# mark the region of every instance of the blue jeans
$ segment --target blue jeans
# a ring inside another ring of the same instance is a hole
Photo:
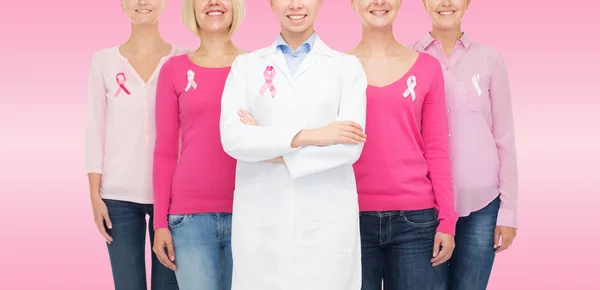
[[[195,214],[169,215],[169,225],[173,238],[173,244],[175,252],[175,263],[178,267],[175,272],[179,286],[183,290],[231,290],[232,272],[231,229],[231,221],[232,215],[228,213],[208,213],[206,214]]]
[[[382,281],[385,290],[428,290],[433,288],[434,268],[431,263],[434,240],[438,224],[437,213],[433,208],[424,210],[373,212],[362,212],[360,216],[360,222],[362,253],[362,290],[382,290]]]
[[[112,229],[107,229],[108,233],[112,236],[113,240],[112,244],[107,244],[110,259],[114,282],[115,290],[147,290],[146,267],[146,230],[148,229],[151,242],[154,238],[153,223],[153,205],[149,204],[141,204],[130,202],[104,199],[113,226]],[[178,290],[177,282],[174,272],[162,265],[153,253],[151,257],[152,268],[151,273],[151,290]],[[149,216],[149,223],[146,222],[146,216]]]
[[[465,217],[460,217],[457,223],[455,241],[456,246],[449,264],[436,267],[436,290],[485,290],[487,287],[493,264],[495,258],[494,241],[494,235],[500,203],[499,196],[484,208]]]

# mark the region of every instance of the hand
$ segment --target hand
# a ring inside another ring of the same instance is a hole
[[[161,263],[168,268],[175,271],[177,268],[173,261],[175,261],[175,254],[172,240],[172,236],[168,228],[160,228],[155,231],[153,251]]]
[[[243,124],[251,126],[257,126],[257,122],[256,122],[251,114],[243,109],[241,109],[238,111],[238,115],[240,118],[240,120]]]
[[[279,157],[268,160],[266,160],[266,162],[273,163],[285,163],[284,159],[281,156]]]
[[[104,201],[98,196],[91,197],[91,201],[93,209],[94,220],[96,225],[99,232],[109,244],[113,242],[113,238],[110,236],[106,230],[106,226],[108,229],[112,229],[112,223],[109,217],[108,210]]]
[[[504,226],[497,226],[495,230],[494,247],[497,254],[509,248],[513,242],[513,241],[516,236],[517,232],[516,228]]]
[[[447,261],[451,258],[455,245],[454,236],[445,233],[437,232],[435,236],[434,242],[433,257],[431,261],[434,267],[443,263]],[[441,246],[441,251],[439,250]]]
[[[359,144],[366,141],[366,136],[363,131],[363,128],[357,123],[350,121],[336,121],[317,129],[303,130],[297,137],[304,135],[305,142],[299,142],[308,144],[300,144],[302,145],[309,145],[324,146],[343,143],[348,144]],[[297,143],[301,140],[293,140],[292,144]],[[305,132],[309,134],[301,134]]]

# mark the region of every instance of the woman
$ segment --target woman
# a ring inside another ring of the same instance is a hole
[[[271,0],[270,4],[281,24],[281,32],[277,40],[269,47],[236,58],[226,83],[222,101],[221,138],[224,149],[229,155],[238,160],[233,215],[233,235],[232,244],[234,263],[232,290],[279,289],[302,290],[360,290],[360,249],[357,196],[352,165],[360,155],[364,141],[366,76],[357,58],[330,49],[314,33],[314,22],[323,0]]]
[[[244,0],[183,0],[182,5],[182,16],[185,26],[201,40],[201,45],[196,51],[170,59],[162,68],[158,81],[156,115],[156,141],[154,161],[155,215],[154,225],[156,232],[153,250],[164,265],[174,270],[180,287],[187,290],[218,290],[231,288],[232,263],[231,246],[231,216],[235,177],[235,160],[224,152],[220,142],[219,130],[220,106],[224,85],[234,59],[244,52],[232,43],[231,37],[243,20],[245,11]]]
[[[392,27],[401,4],[401,0],[352,0],[351,4],[360,17],[363,26],[361,42],[349,53],[357,56],[365,68],[369,84],[367,91],[367,119],[369,140],[365,145],[361,157],[354,166],[359,197],[362,256],[362,290],[381,289],[383,280],[385,290],[432,290],[435,267],[450,259],[454,245],[453,236],[457,217],[453,205],[453,197],[448,150],[448,140],[447,121],[445,113],[443,75],[438,61],[429,55],[418,53],[398,43],[394,37]]]
[[[517,221],[517,165],[510,92],[507,74],[502,56],[490,48],[471,41],[461,30],[461,20],[470,3],[469,0],[428,0],[423,2],[425,9],[432,21],[432,31],[413,45],[414,49],[431,54],[441,62],[447,87],[447,106],[450,129],[450,143],[457,210],[460,216],[456,228],[456,248],[449,265],[439,270],[444,289],[486,289],[496,253],[508,249],[516,235]]]
[[[159,31],[158,20],[166,5],[165,0],[123,0],[120,5],[131,21],[131,34],[129,40],[121,45],[99,51],[93,56],[90,72],[89,103],[86,134],[85,157],[86,170],[88,174],[94,217],[98,230],[107,242],[114,280],[115,289],[133,290],[146,289],[145,243],[146,235],[146,215],[153,221],[153,193],[151,179],[152,156],[154,145],[154,114],[155,92],[158,72],[165,61],[186,51],[168,43],[162,38]],[[152,289],[178,289],[174,273],[159,263],[153,254],[151,280]],[[149,234],[152,239],[155,233],[150,226]]]

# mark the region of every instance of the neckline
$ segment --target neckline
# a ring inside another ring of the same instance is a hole
[[[417,52],[418,54],[416,59],[409,69],[399,78],[389,84],[382,86],[378,86],[370,84],[368,84],[368,88],[378,89],[380,90],[388,88],[395,85],[405,78],[411,74],[411,73],[415,68],[417,64],[420,60],[422,56],[423,53],[419,52]]]
[[[115,46],[115,51],[117,55],[121,61],[125,62],[125,65],[139,82],[144,86],[149,84],[153,82],[157,75],[163,63],[175,53],[176,49],[175,45],[171,44],[171,49],[168,54],[162,56],[157,65],[150,76],[147,81],[144,81],[135,68],[132,66],[127,58],[121,54],[120,49],[120,45]]]
[[[186,61],[187,62],[193,66],[200,69],[213,70],[221,70],[230,69],[231,67],[231,65],[227,66],[217,67],[212,67],[202,66],[193,62],[190,57],[190,53],[186,53],[184,56]]]

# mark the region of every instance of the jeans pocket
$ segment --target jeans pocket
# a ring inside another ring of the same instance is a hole
[[[190,216],[191,215],[183,214],[170,214],[168,217],[168,224],[170,229],[172,229],[177,228],[182,226],[189,220]]]
[[[419,210],[409,211],[405,211],[403,217],[405,222],[412,226],[417,227],[424,227],[437,226],[439,222],[435,209],[431,208],[432,209]]]

